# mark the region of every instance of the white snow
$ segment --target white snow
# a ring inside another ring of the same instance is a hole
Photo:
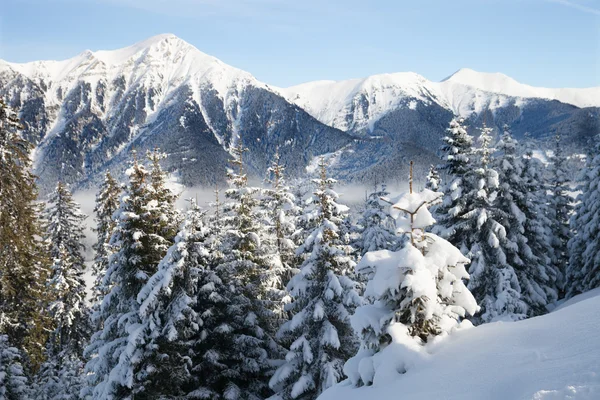
[[[517,105],[521,105],[533,98],[555,100],[581,107],[600,106],[600,87],[584,88],[562,88],[556,89],[535,87],[523,84],[503,74],[478,72],[470,69],[462,69],[439,83],[430,81],[420,75],[410,72],[374,75],[366,78],[337,81],[316,81],[290,87],[278,89],[282,95],[304,109],[321,122],[340,129],[371,129],[374,123],[388,111],[401,107],[414,109],[418,106],[415,99],[427,103],[434,102],[466,118],[473,112],[480,112],[486,109],[492,110],[505,105],[514,97]],[[366,110],[359,105],[362,98],[369,104]]]
[[[0,74],[5,73],[9,76],[21,74],[38,84],[43,83],[46,88],[44,101],[47,108],[58,107],[62,104],[65,97],[82,83],[91,85],[91,105],[97,115],[105,119],[116,114],[121,97],[112,84],[117,79],[124,79],[124,94],[135,88],[141,87],[149,95],[143,108],[146,113],[146,124],[152,122],[159,110],[168,103],[179,88],[185,85],[190,87],[193,97],[203,112],[204,110],[200,92],[214,89],[221,99],[231,119],[243,91],[248,86],[267,88],[265,84],[258,81],[249,73],[230,66],[215,58],[200,51],[193,46],[172,34],[162,34],[118,50],[86,51],[70,59],[62,61],[38,61],[26,63],[13,63],[0,60]],[[60,130],[61,115],[51,115],[50,129],[56,131]],[[94,95],[99,84],[107,85],[102,101]],[[140,126],[132,126],[132,135],[136,134]],[[216,138],[220,139],[219,133],[213,128]],[[44,140],[45,143],[53,135],[49,134]],[[209,126],[212,122],[207,119]]]
[[[354,388],[348,379],[320,395],[319,400],[362,400],[366,398],[382,400],[402,399],[421,400],[497,400],[518,399],[545,400],[556,399],[589,400],[600,398],[600,296],[600,289],[574,298],[550,314],[517,322],[495,322],[468,329],[460,329],[423,348],[409,347],[401,342],[389,346],[383,351],[378,363],[387,365],[387,375],[369,387]],[[399,373],[401,366],[409,364],[406,374]]]

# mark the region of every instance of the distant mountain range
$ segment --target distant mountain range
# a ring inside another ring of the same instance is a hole
[[[580,150],[591,136],[600,131],[600,88],[576,89],[545,89],[523,85],[504,75],[483,73],[463,69],[441,82],[432,82],[415,73],[385,74],[340,82],[318,81],[287,88],[278,88],[259,81],[249,73],[227,65],[173,35],[167,34],[153,37],[129,47],[112,51],[86,51],[71,59],[63,61],[39,61],[22,64],[0,61],[0,93],[12,106],[20,109],[26,136],[35,144],[34,163],[42,191],[47,191],[59,179],[82,186],[93,185],[107,168],[120,174],[133,152],[159,147],[169,154],[165,167],[184,185],[211,185],[224,182],[230,148],[240,140],[250,149],[247,159],[250,174],[262,178],[273,154],[278,148],[291,176],[301,175],[314,164],[315,156],[324,155],[331,161],[334,174],[344,181],[367,183],[404,179],[409,159],[416,159],[421,173],[431,163],[437,162],[436,152],[448,123],[454,113],[467,118],[473,131],[484,121],[496,128],[508,123],[518,138],[527,132],[541,141],[557,133],[562,134],[574,150]]]

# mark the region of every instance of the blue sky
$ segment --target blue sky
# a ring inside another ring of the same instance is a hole
[[[86,49],[99,50],[121,48],[159,33],[173,33],[202,50],[236,67],[249,71],[260,80],[279,86],[287,86],[313,80],[354,78],[387,72],[413,71],[433,80],[440,80],[462,67],[488,72],[502,72],[522,82],[537,86],[556,87],[579,87],[600,86],[600,0],[279,0],[3,0],[0,10],[0,58],[13,62],[69,58]]]

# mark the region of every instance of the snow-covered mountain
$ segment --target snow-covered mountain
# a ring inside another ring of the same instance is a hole
[[[334,174],[346,181],[372,182],[403,176],[409,159],[417,159],[417,170],[435,162],[440,139],[453,113],[468,117],[473,129],[483,121],[496,127],[509,124],[517,136],[529,131],[536,138],[562,133],[580,143],[598,130],[598,108],[583,107],[600,105],[600,88],[582,89],[539,89],[520,84],[502,74],[485,74],[463,69],[442,82],[432,82],[415,73],[386,74],[339,82],[319,81],[283,89],[260,82],[249,73],[225,64],[173,35],[167,34],[153,37],[129,47],[111,51],[86,51],[71,59],[63,61],[39,61],[22,64],[0,61],[0,93],[13,107],[17,107],[25,124],[25,134],[36,146],[34,168],[44,192],[59,180],[85,184],[92,183],[106,168],[121,173],[133,149],[141,152],[156,146],[169,153],[166,166],[184,185],[211,184],[224,180],[230,149],[239,137],[250,150],[247,160],[250,172],[259,177],[263,176],[272,154],[278,147],[291,175],[303,173],[317,155],[326,154],[334,163]]]
[[[26,125],[26,135],[37,145],[35,167],[43,187],[53,185],[59,178],[71,183],[92,179],[107,168],[121,170],[132,149],[143,150],[156,146],[170,153],[166,166],[185,184],[209,184],[224,180],[229,148],[234,145],[238,136],[250,150],[250,171],[258,174],[264,171],[271,155],[277,146],[290,167],[290,173],[300,172],[314,155],[337,150],[352,140],[347,134],[322,124],[246,72],[229,66],[171,34],[157,36],[123,49],[112,51],[86,51],[67,61],[42,61],[23,64],[0,62],[0,95],[6,97],[11,105],[21,109],[21,117]]]
[[[297,104],[323,123],[344,130],[359,131],[365,129],[372,131],[375,123],[388,112],[400,108],[408,108],[415,109],[419,101],[429,105],[434,103],[464,117],[470,117],[473,113],[479,114],[487,110],[495,110],[513,104],[520,108],[535,100],[555,100],[581,108],[588,107],[600,107],[600,87],[577,89],[558,89],[538,88],[522,84],[503,74],[497,73],[483,73],[468,69],[462,69],[440,82],[433,82],[415,73],[400,73],[375,75],[362,79],[355,79],[340,81],[322,81],[310,82],[292,87],[279,89],[282,94],[291,101]]]

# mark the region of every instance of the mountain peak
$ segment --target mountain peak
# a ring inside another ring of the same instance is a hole
[[[503,86],[507,84],[514,85],[522,85],[512,78],[502,73],[495,73],[481,72],[468,68],[462,68],[441,81],[443,82],[447,81],[464,84],[470,86],[484,89],[485,86],[496,85],[501,85]]]
[[[201,53],[191,45],[173,34],[166,33],[154,36],[123,48],[114,50],[103,50],[94,52],[92,55],[107,65],[116,65],[123,64],[136,55],[147,53],[153,50],[170,54],[178,50],[189,50],[193,49]]]

